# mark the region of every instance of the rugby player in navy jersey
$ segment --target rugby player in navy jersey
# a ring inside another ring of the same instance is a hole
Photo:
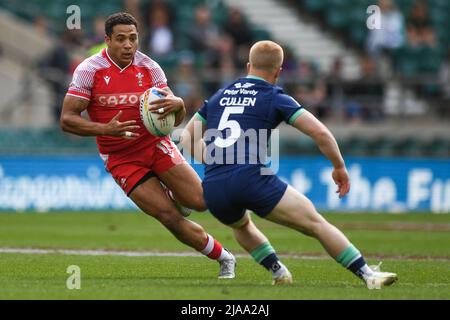
[[[320,215],[308,198],[278,178],[265,164],[268,143],[271,131],[284,121],[312,138],[333,166],[332,177],[337,186],[337,192],[340,199],[350,191],[350,183],[344,160],[334,136],[324,125],[292,97],[284,93],[283,89],[275,85],[282,71],[283,51],[279,45],[271,41],[260,41],[253,45],[250,51],[246,77],[238,79],[215,93],[200,109],[187,125],[181,136],[181,142],[184,149],[188,149],[195,158],[205,163],[205,176],[202,184],[204,191],[204,198],[210,212],[220,221],[233,229],[236,240],[254,259],[272,274],[273,284],[292,284],[292,276],[287,267],[282,263],[265,235],[255,226],[250,217],[249,210],[259,216],[275,223],[286,226],[317,239],[332,258],[363,280],[369,289],[379,288],[394,283],[397,279],[397,275],[368,266],[360,251],[351,243],[343,233]]]

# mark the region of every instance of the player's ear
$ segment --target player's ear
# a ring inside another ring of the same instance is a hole
[[[109,45],[111,41],[111,37],[109,37],[109,36],[105,34],[104,39],[106,44]]]
[[[279,78],[282,71],[282,67],[280,67],[277,71],[275,75],[275,79],[278,79]]]
[[[250,63],[248,62],[246,66],[247,68],[247,73],[251,72],[250,71]]]

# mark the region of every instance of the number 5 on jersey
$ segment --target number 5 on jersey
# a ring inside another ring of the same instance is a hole
[[[228,119],[231,114],[243,114],[244,110],[244,107],[226,107],[221,117],[218,128],[219,131],[222,131],[228,128],[231,130],[230,136],[225,139],[218,137],[214,140],[214,144],[218,147],[222,148],[226,148],[232,146],[237,141],[240,136],[241,132],[241,128],[239,123],[235,120],[230,120]]]

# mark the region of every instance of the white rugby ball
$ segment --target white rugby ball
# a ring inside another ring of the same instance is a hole
[[[140,116],[145,126],[150,133],[155,136],[166,136],[171,133],[175,123],[175,115],[173,112],[168,114],[163,119],[158,119],[160,115],[157,113],[153,113],[149,111],[150,104],[151,102],[159,99],[164,98],[164,95],[159,93],[155,88],[150,88],[143,93],[140,98]]]

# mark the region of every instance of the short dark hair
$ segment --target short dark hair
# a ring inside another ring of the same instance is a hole
[[[131,14],[125,12],[121,12],[110,15],[105,22],[105,34],[110,38],[113,32],[113,27],[120,24],[127,25],[133,25],[137,28],[138,28],[137,21]]]

